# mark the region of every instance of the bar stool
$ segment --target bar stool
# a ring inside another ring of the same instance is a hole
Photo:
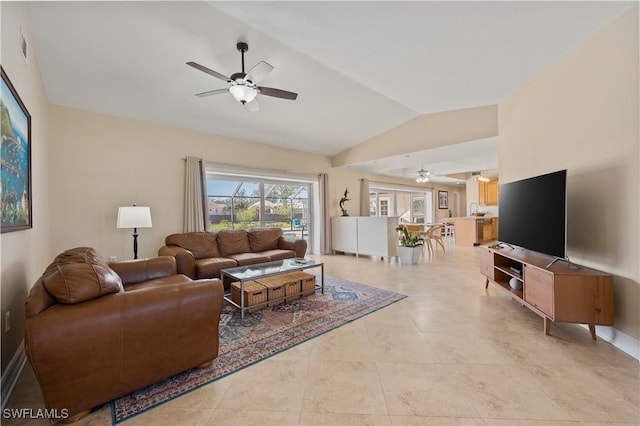
[[[449,222],[445,222],[443,223],[444,227],[444,233],[445,237],[449,237],[453,238],[455,234],[455,227],[453,223]]]

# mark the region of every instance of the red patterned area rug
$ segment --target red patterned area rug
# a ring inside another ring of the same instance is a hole
[[[330,276],[325,276],[325,294],[320,294],[319,289],[314,295],[252,313],[246,313],[243,321],[236,309],[225,303],[220,323],[220,341],[219,354],[210,367],[205,369],[193,369],[139,390],[111,402],[113,424],[120,423],[170,400],[271,356],[407,297],[397,293]]]

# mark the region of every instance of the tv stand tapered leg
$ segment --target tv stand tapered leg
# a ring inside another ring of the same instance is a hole
[[[595,324],[588,324],[588,326],[591,336],[593,340],[596,340],[596,333]]]
[[[545,335],[549,335],[550,333],[551,320],[549,318],[545,317],[544,318],[544,331]]]
[[[489,284],[489,280],[490,279],[486,278],[485,287],[485,289],[487,289]]]

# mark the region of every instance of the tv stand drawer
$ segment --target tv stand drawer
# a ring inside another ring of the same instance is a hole
[[[542,312],[548,315],[552,320],[554,317],[554,278],[553,274],[533,266],[524,264],[524,300]]]

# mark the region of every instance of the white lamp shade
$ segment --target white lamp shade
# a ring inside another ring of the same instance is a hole
[[[235,85],[228,88],[234,98],[239,101],[243,103],[248,103],[252,101],[257,95],[257,91],[255,88],[243,85]]]
[[[128,206],[124,207],[119,207],[117,219],[117,228],[145,228],[152,227],[152,223],[150,211],[150,207],[140,206]]]

